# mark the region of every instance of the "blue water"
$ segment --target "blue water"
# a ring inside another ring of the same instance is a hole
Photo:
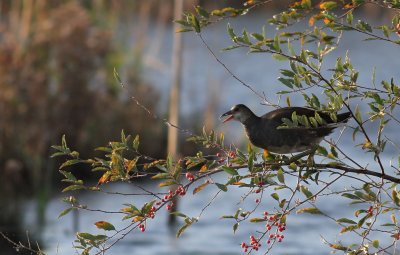
[[[248,242],[249,235],[262,228],[263,224],[256,225],[252,223],[242,224],[234,235],[232,229],[233,222],[229,220],[221,220],[220,216],[233,214],[239,207],[249,210],[254,206],[254,197],[247,199],[245,203],[240,202],[245,190],[233,189],[229,192],[221,194],[205,212],[198,223],[187,229],[181,238],[175,238],[175,233],[166,226],[167,213],[163,210],[158,213],[157,218],[149,222],[145,233],[134,231],[112,248],[110,255],[131,254],[151,255],[158,254],[241,254],[240,242]],[[183,117],[202,119],[201,115],[212,93],[208,92],[212,86],[218,86],[217,95],[218,99],[216,117],[235,103],[244,103],[250,106],[256,113],[261,114],[273,108],[260,105],[261,100],[231,77],[213,58],[195,34],[184,34],[185,45],[184,54],[182,104]],[[218,50],[231,44],[225,32],[226,23],[213,25],[204,32],[204,37],[221,60],[241,79],[252,86],[258,91],[264,92],[272,102],[278,103],[276,92],[284,88],[277,81],[279,69],[288,67],[286,62],[277,62],[268,55],[248,54],[241,49],[223,53]],[[364,35],[353,33],[344,35],[340,47],[327,60],[326,66],[331,66],[337,56],[344,56],[347,49],[355,67],[360,71],[360,83],[370,85],[373,67],[377,69],[377,84],[382,79],[389,79],[393,76],[399,81],[398,64],[400,53],[397,47],[388,43],[363,42]],[[330,248],[322,242],[322,237],[332,242],[343,239],[347,242],[356,241],[353,235],[339,235],[340,227],[322,216],[297,215],[293,213],[288,219],[288,225],[283,242],[275,246],[272,254],[329,254]],[[59,255],[74,254],[73,244],[74,236],[72,213],[59,220],[57,216],[66,206],[58,195],[51,200],[46,213],[47,223],[42,233],[46,253]],[[77,196],[81,204],[87,204],[90,208],[117,211],[126,203],[143,204],[147,197],[106,195],[95,193],[81,193]],[[79,231],[102,233],[92,223],[102,220],[112,222],[118,230],[130,222],[121,222],[121,215],[80,211],[79,216]],[[214,187],[209,187],[194,196],[190,192],[180,205],[181,211],[190,216],[198,216],[201,210],[218,190]],[[170,78],[168,70],[159,71],[149,66],[145,68],[145,78],[161,92],[160,110],[166,108]],[[354,210],[344,199],[333,200],[323,196],[318,202],[318,207],[323,211],[336,217],[351,217]],[[369,159],[361,149],[354,149],[350,129],[345,131],[340,143],[346,152],[363,164],[370,163],[372,168],[376,167],[375,163]],[[255,17],[243,17],[232,21],[233,27],[245,27],[257,30],[265,24],[270,34],[275,32],[265,22],[265,17],[259,15]],[[228,140],[241,145],[246,141],[239,124],[227,124],[214,127],[220,132],[224,132]],[[156,58],[168,65],[171,51],[171,27],[163,38],[163,49]],[[35,229],[34,218],[35,204],[27,204],[25,223],[26,229]],[[131,193],[139,191],[134,185],[126,184],[107,185],[108,190]],[[396,158],[399,152],[392,146],[383,157],[385,166],[389,165],[391,160]],[[264,210],[272,211],[275,205],[267,193],[260,207]],[[347,179],[333,189],[342,189],[358,183],[351,179]],[[398,142],[395,136],[397,126],[388,126],[388,135]],[[292,103],[298,105],[305,104],[300,97],[294,97]],[[157,189],[150,184],[144,184],[149,189]],[[330,137],[338,139],[338,132]]]

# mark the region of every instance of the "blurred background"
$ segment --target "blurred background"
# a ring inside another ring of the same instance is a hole
[[[66,134],[68,145],[81,153],[83,158],[93,156],[93,148],[105,145],[108,141],[119,139],[122,128],[128,134],[141,134],[141,152],[156,157],[166,157],[167,139],[167,128],[162,121],[153,118],[131,100],[131,96],[138,98],[142,104],[162,118],[167,117],[171,80],[171,56],[173,45],[173,1],[149,0],[118,1],[96,0],[69,1],[61,0],[1,0],[0,5],[0,230],[14,240],[26,240],[26,230],[33,242],[38,241],[41,247],[50,254],[71,254],[75,228],[69,215],[58,221],[57,216],[66,206],[60,202],[62,188],[58,171],[59,161],[50,158],[51,145],[59,144],[62,134]],[[216,118],[234,104],[245,103],[260,114],[273,109],[261,105],[261,100],[231,77],[215,60],[194,33],[184,33],[182,50],[181,127],[197,132],[204,126],[225,132],[228,140],[237,144],[247,144],[238,123],[222,127]],[[135,249],[141,254],[240,254],[239,243],[249,235],[244,230],[233,238],[230,224],[223,223],[224,229],[213,224],[223,213],[217,210],[209,214],[197,231],[205,233],[216,233],[218,238],[212,240],[206,235],[184,237],[180,244],[166,227],[157,228],[135,239],[126,242],[111,254],[124,254],[128,250]],[[267,55],[247,55],[242,49],[224,53],[219,50],[231,44],[226,32],[226,22],[220,22],[206,29],[202,35],[220,59],[241,79],[266,95],[274,103],[280,102],[275,93],[282,89],[277,80],[280,68],[285,68],[287,63],[274,61]],[[399,51],[391,45],[362,43],[363,36],[358,33],[343,37],[341,47],[327,60],[334,62],[336,56],[343,56],[347,49],[351,58],[361,73],[360,82],[370,83],[372,68],[377,66],[377,79],[390,79],[399,70],[392,64],[400,58]],[[274,1],[256,12],[230,21],[235,28],[259,31],[264,24],[268,30],[274,29],[265,22],[288,2]],[[117,209],[129,198],[99,197],[88,194],[80,194],[81,203],[92,201],[94,207]],[[185,0],[183,9],[189,11],[199,4],[208,9],[230,6],[240,6],[243,1]],[[366,8],[357,14],[369,17],[375,23],[389,22],[391,14],[376,8]],[[198,194],[197,198],[183,203],[182,209],[199,211],[212,194],[213,190]],[[97,231],[93,226],[93,214],[82,213],[79,217],[79,231]],[[0,237],[0,254],[16,254],[10,244]],[[179,151],[183,156],[198,150],[193,144],[182,142]],[[285,248],[286,254],[298,254],[298,247],[305,241],[301,238]],[[311,246],[300,254],[313,254],[324,246],[318,241],[317,247]],[[114,79],[113,68],[118,71],[126,87],[122,88]],[[110,187],[116,190],[134,191],[134,187],[123,184]],[[89,170],[76,168],[75,173],[81,178],[90,175]],[[304,105],[303,99],[294,97],[293,104]],[[237,207],[225,208],[227,214],[235,211]],[[120,218],[110,218],[117,227]],[[306,29],[307,24],[299,24],[296,28]],[[240,199],[231,193],[229,199]],[[362,47],[353,47],[356,40]],[[211,246],[204,247],[204,242],[211,242]],[[180,133],[180,138],[183,142],[186,137]],[[135,198],[139,202],[145,198]],[[161,223],[165,217],[157,219]]]

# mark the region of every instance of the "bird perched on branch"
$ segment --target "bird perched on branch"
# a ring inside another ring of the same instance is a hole
[[[220,118],[226,117],[223,121],[224,123],[231,120],[236,120],[240,122],[244,125],[247,136],[252,144],[257,147],[262,148],[268,151],[280,154],[285,154],[289,153],[302,152],[313,148],[321,142],[324,137],[328,135],[336,128],[342,124],[346,123],[351,115],[350,111],[336,115],[336,120],[334,121],[329,114],[311,109],[300,107],[290,107],[280,108],[267,113],[260,117],[256,115],[246,106],[242,104],[234,105],[228,112],[222,114]]]

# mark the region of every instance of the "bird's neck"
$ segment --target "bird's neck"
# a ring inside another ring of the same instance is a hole
[[[247,119],[242,122],[242,124],[246,127],[254,126],[255,125],[260,121],[260,117],[256,116],[255,114],[251,114]]]

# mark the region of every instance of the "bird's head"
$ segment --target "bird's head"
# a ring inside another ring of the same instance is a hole
[[[231,120],[236,120],[242,123],[243,123],[248,119],[254,115],[252,111],[246,106],[242,104],[240,104],[233,106],[229,111],[221,115],[220,118],[221,119],[225,117],[227,117],[223,120],[223,124],[224,123]]]

